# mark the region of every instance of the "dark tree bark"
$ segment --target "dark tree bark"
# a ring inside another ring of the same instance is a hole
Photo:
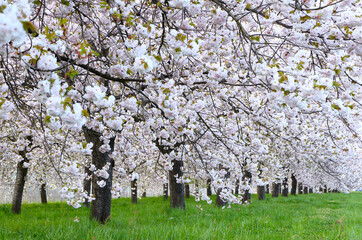
[[[237,178],[235,185],[235,195],[238,195],[239,193],[240,184],[240,180],[238,179]]]
[[[108,165],[107,172],[110,176],[106,179],[96,176],[93,172],[92,177],[92,192],[96,199],[92,201],[90,215],[90,219],[94,219],[103,224],[109,219],[111,210],[111,206],[112,192],[111,194],[112,186],[112,172],[114,165],[114,160],[110,158],[110,154],[114,148],[114,137],[110,141],[111,151],[103,153],[98,150],[104,144],[100,138],[101,134],[85,127],[83,127],[84,134],[86,139],[88,143],[93,143],[92,152],[92,164],[94,164],[97,169],[101,169]],[[105,181],[105,186],[101,187],[97,182]]]
[[[303,193],[306,194],[308,194],[308,187],[304,187],[303,189]]]
[[[278,183],[279,194],[282,194],[282,187],[281,183]]]
[[[328,191],[327,186],[324,186],[324,193],[327,193]]]
[[[164,183],[163,186],[163,197],[164,199],[168,199],[168,183]]]
[[[142,194],[142,198],[146,198],[147,196],[147,194],[145,190]]]
[[[279,195],[279,184],[274,182],[272,184],[272,197],[278,197]]]
[[[249,171],[245,171],[243,177],[243,181],[247,181],[247,182],[250,186],[252,175]],[[243,194],[243,202],[247,202],[248,201],[251,199],[251,195],[249,190],[245,190],[245,192]]]
[[[313,193],[313,188],[309,188],[309,193]]]
[[[47,196],[46,189],[46,185],[44,182],[41,186],[40,190],[41,202],[43,204],[47,204]]]
[[[216,195],[215,205],[219,207],[225,206],[226,204],[226,203],[222,197],[221,196],[222,188],[219,188],[217,191],[217,197]],[[226,170],[226,173],[224,177],[226,179],[230,178],[230,173],[228,169],[226,168],[221,164],[219,166],[220,171],[222,169]]]
[[[199,193],[199,185],[197,179],[195,182],[195,194],[198,195]]]
[[[292,195],[296,195],[297,187],[297,181],[293,173],[291,176],[292,182],[291,193]]]
[[[266,197],[265,191],[265,187],[264,185],[262,186],[257,186],[258,200],[264,200]]]
[[[16,178],[13,195],[12,202],[12,213],[15,214],[20,214],[21,212],[21,207],[23,194],[28,168],[23,167],[24,163],[28,163],[29,161],[26,157],[26,152],[24,151],[20,151],[19,153],[23,158],[23,160],[17,164],[17,171]]]
[[[211,183],[212,181],[209,177],[207,180],[207,196],[211,196],[212,194]]]
[[[184,192],[185,192],[183,183],[177,183],[177,178],[174,176],[178,176],[180,179],[183,175],[182,167],[183,165],[183,161],[173,160],[172,161],[173,165],[173,169],[169,172],[169,177],[170,197],[170,204],[171,208],[178,208],[185,209],[185,205]]]
[[[288,191],[289,193],[288,184],[288,179],[286,176],[283,180],[283,184],[282,195],[284,197],[288,197]]]
[[[85,192],[86,192],[88,196],[90,195],[91,187],[91,178],[88,178],[83,181],[83,188]],[[91,176],[92,173],[87,166],[86,168],[85,166],[84,171],[88,176]],[[84,203],[83,205],[88,208],[89,206],[90,208],[90,204],[88,200],[88,199],[85,199]]]
[[[221,207],[226,205],[226,202],[221,198],[220,194],[222,190],[222,188],[219,188],[217,191],[217,193],[215,203],[216,206]]]
[[[189,199],[190,197],[190,185],[186,183],[185,184],[185,198]]]
[[[301,183],[298,183],[298,194],[302,194],[303,193],[302,190],[303,190],[302,185]]]
[[[133,204],[137,204],[137,179],[135,179],[131,181],[131,201]]]
[[[266,194],[269,194],[270,192],[270,188],[268,183],[266,186]]]

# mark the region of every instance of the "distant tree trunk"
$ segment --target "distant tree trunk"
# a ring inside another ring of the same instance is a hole
[[[288,179],[286,176],[283,180],[283,184],[282,195],[284,197],[288,197]]]
[[[147,196],[147,194],[145,190],[142,194],[142,198],[146,198]]]
[[[190,197],[190,185],[187,183],[185,183],[185,198],[189,199]]]
[[[302,187],[302,183],[298,183],[298,194],[302,194],[303,192],[302,193],[303,188]]]
[[[182,166],[183,168],[183,161],[173,160],[172,159],[173,168],[169,173],[169,177],[170,197],[170,204],[171,208],[178,208],[185,209],[184,189],[184,185],[183,183],[179,183],[177,182],[177,178],[174,176],[178,176],[180,179],[183,175]]]
[[[309,188],[309,193],[313,193],[313,188]]]
[[[195,194],[198,195],[199,193],[199,185],[197,179],[195,182]]]
[[[283,193],[282,192],[282,187],[281,183],[278,183],[279,194]]]
[[[24,167],[24,163],[28,163],[29,161],[26,157],[26,152],[24,151],[20,151],[19,153],[23,158],[23,160],[18,163],[17,166],[17,171],[16,178],[13,195],[12,202],[12,213],[15,214],[20,214],[21,212],[21,207],[23,194],[28,168]]]
[[[163,186],[163,197],[164,199],[168,199],[168,183],[164,183]]]
[[[225,206],[226,204],[226,203],[222,197],[221,198],[221,193],[223,189],[221,188],[220,188],[217,190],[217,194],[215,202],[216,206],[221,207],[221,206]],[[230,173],[228,169],[222,166],[224,165],[220,164],[219,167],[220,171],[222,169],[226,170],[226,175],[225,173],[224,179],[226,179],[230,178]]]
[[[278,197],[279,195],[279,184],[274,182],[272,184],[272,197]]]
[[[265,187],[264,185],[262,186],[257,186],[258,200],[264,200],[266,196],[265,191]]]
[[[266,186],[266,194],[269,194],[270,192],[270,188],[268,183]]]
[[[46,185],[44,182],[42,185],[41,183],[40,193],[41,199],[41,203],[43,204],[47,204],[47,196],[46,189]]]
[[[327,186],[324,186],[324,191],[322,192],[327,193]]]
[[[88,178],[84,179],[83,184],[83,190],[86,192],[87,196],[90,196],[91,186],[91,179],[90,177],[86,177]],[[86,168],[85,166],[84,171],[86,175],[87,173],[87,176],[91,176],[92,173],[87,166]],[[86,200],[85,198],[84,204],[82,204],[86,207],[90,207],[90,203],[87,198]]]
[[[133,204],[137,204],[137,179],[135,179],[131,181],[131,201]]]
[[[221,198],[221,194],[220,194],[222,190],[222,188],[219,188],[217,191],[216,199],[215,202],[216,206],[221,207],[221,206],[225,206],[226,204],[226,202]]]
[[[85,127],[83,127],[84,134],[86,139],[88,143],[93,143],[92,152],[92,164],[94,164],[97,169],[101,169],[108,166],[107,172],[110,176],[106,179],[97,176],[96,174],[92,173],[92,193],[94,194],[95,200],[92,201],[90,215],[90,219],[94,219],[103,224],[109,219],[111,210],[112,188],[112,172],[114,165],[114,160],[110,158],[110,154],[114,148],[114,138],[111,139],[110,142],[111,151],[103,153],[98,149],[103,145],[103,141],[101,139],[101,134]],[[101,184],[105,182],[104,186]]]
[[[291,193],[292,195],[296,195],[297,187],[297,181],[293,173],[291,176],[292,182]]]
[[[207,180],[207,196],[211,196],[212,194],[211,183],[212,181],[209,177]]]
[[[247,185],[248,183],[250,186],[252,175],[249,171],[245,171],[243,177],[243,181],[247,181]],[[245,190],[245,192],[243,194],[243,202],[246,202],[250,200],[251,198],[250,190]]]
[[[235,185],[235,195],[238,195],[239,193],[240,184],[240,180],[238,179],[237,178]]]
[[[308,194],[308,187],[304,187],[303,189],[303,193],[306,194]]]

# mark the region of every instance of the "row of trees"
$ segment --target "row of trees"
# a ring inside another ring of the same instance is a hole
[[[245,203],[252,182],[259,186],[265,186],[267,182],[288,184],[284,181],[289,176],[308,187],[337,189],[345,191],[361,185],[361,101],[362,97],[361,60],[362,29],[359,25],[361,4],[359,0],[331,1],[304,1],[276,0],[252,1],[187,0],[157,1],[141,0],[75,1],[16,0],[0,2],[0,74],[1,164],[2,180],[6,182],[17,181],[14,192],[15,212],[20,212],[21,198],[25,182],[52,187],[60,187],[69,204],[78,207],[84,202],[91,203],[91,217],[103,223],[110,217],[111,197],[117,197],[124,186],[141,184],[147,190],[160,186],[169,187],[171,207],[184,208],[185,183],[207,184],[217,192],[217,203]],[[198,198],[210,202],[208,195],[200,192]]]

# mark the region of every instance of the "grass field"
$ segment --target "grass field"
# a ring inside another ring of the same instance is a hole
[[[186,202],[186,211],[169,209],[169,201],[163,200],[162,197],[141,199],[137,205],[132,205],[129,198],[117,199],[112,202],[112,215],[110,220],[105,226],[89,220],[89,209],[84,208],[76,209],[68,206],[64,203],[50,203],[46,205],[36,204],[23,204],[21,216],[11,215],[10,205],[0,205],[0,239],[90,239],[94,240],[103,239],[249,239],[257,240],[262,239],[327,239],[334,240],[338,239],[357,240],[362,240],[362,193],[354,193],[346,194],[339,193],[319,194],[312,194],[273,199],[268,194],[266,200],[258,202],[256,194],[252,196],[252,202],[247,207],[235,205],[230,208],[220,209],[206,203],[197,203],[191,199]],[[202,204],[203,211],[196,207],[197,204]],[[79,222],[74,221],[75,217],[79,218]]]

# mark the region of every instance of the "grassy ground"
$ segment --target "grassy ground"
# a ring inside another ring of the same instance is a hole
[[[132,205],[127,198],[114,200],[112,204],[112,213],[111,220],[103,226],[93,221],[88,221],[89,209],[84,208],[74,209],[63,203],[51,203],[45,206],[38,204],[24,204],[21,215],[15,216],[10,213],[10,205],[0,205],[0,239],[131,239],[256,239],[328,239],[332,240],[341,239],[362,240],[362,193],[343,194],[339,193],[330,193],[328,194],[312,194],[273,199],[268,195],[266,200],[259,202],[253,194],[251,204],[247,206],[233,206],[229,209],[220,209],[202,202],[203,212],[196,207],[197,203],[192,200],[187,200],[185,212],[178,210],[171,210],[168,202],[160,198],[146,198],[139,200],[139,205]],[[79,217],[79,222],[74,222],[75,217]]]

